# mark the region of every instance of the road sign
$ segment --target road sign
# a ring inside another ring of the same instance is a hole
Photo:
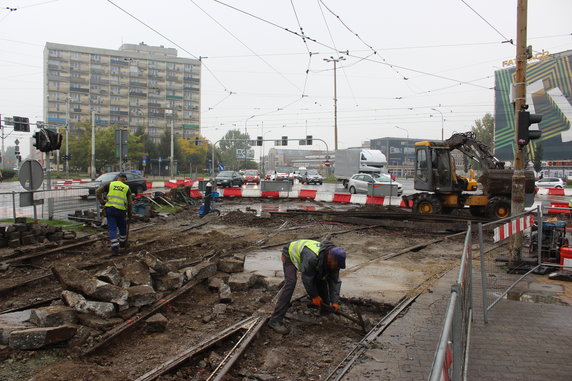
[[[21,166],[19,173],[19,182],[25,189],[30,191],[38,189],[42,185],[44,177],[43,169],[39,162],[35,160],[26,160]]]
[[[219,164],[218,167],[219,171],[223,171],[225,168],[224,164]]]
[[[331,165],[330,161],[325,161],[324,164],[324,166],[329,167]]]

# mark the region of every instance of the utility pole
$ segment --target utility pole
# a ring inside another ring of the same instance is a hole
[[[517,5],[517,30],[516,63],[516,71],[514,87],[515,100],[514,133],[514,172],[512,178],[511,214],[515,215],[524,211],[525,182],[524,167],[525,156],[523,148],[518,143],[519,112],[525,104],[526,100],[526,70],[528,54],[527,53],[527,0],[518,0]],[[511,236],[510,245],[510,260],[513,265],[520,261],[520,251],[523,239],[522,232]]]
[[[332,55],[329,59],[325,57],[324,61],[329,62],[333,62],[334,64],[334,147],[336,151],[338,148],[338,142],[337,121],[337,74],[336,76],[337,62],[342,61],[346,59],[344,57],[340,57],[336,59],[334,59]]]
[[[6,167],[4,166],[5,160],[5,153],[4,142],[5,138],[4,133],[4,126],[2,123],[2,116],[0,113],[0,127],[2,143],[1,144],[1,166],[3,170]]]
[[[91,176],[92,180],[95,180],[96,174],[95,153],[95,115],[96,115],[95,111],[92,111],[92,119],[91,140]]]
[[[68,97],[65,99],[67,100],[66,115],[65,135],[66,143],[66,151],[65,162],[66,178],[70,179],[69,178],[69,130],[70,122],[69,124],[70,116],[70,103],[71,99]]]
[[[430,109],[440,113],[442,122],[441,125],[441,140],[444,141],[444,118],[443,113],[439,110],[435,108]]]
[[[170,134],[170,175],[171,179],[174,179],[174,112],[171,116],[171,120],[170,129],[171,133]]]

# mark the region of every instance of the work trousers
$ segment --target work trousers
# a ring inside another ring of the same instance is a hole
[[[127,238],[127,211],[118,209],[114,207],[106,207],[106,214],[109,234],[111,245],[112,250],[117,250],[120,245],[123,247]],[[117,230],[119,230],[119,236],[117,236]]]
[[[273,312],[271,316],[271,320],[282,321],[290,305],[291,298],[294,292],[297,282],[297,270],[293,263],[291,262],[289,257],[283,253],[282,257],[284,277],[284,283],[277,296],[276,304]],[[325,303],[329,305],[329,299],[328,286],[326,281],[315,279],[314,282],[314,286]],[[302,250],[310,250],[305,248]]]

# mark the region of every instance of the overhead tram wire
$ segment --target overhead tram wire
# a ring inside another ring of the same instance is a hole
[[[399,65],[392,64],[386,61],[379,61],[352,54],[347,50],[343,51],[346,56],[368,61],[373,62],[392,67],[394,69],[396,68],[413,72],[441,79],[460,83],[463,84],[466,82],[455,79],[414,69]],[[296,32],[272,22],[250,13],[225,3],[219,0],[213,0],[215,2],[256,19],[302,38],[303,36]],[[332,50],[337,51],[334,47],[329,46],[317,40],[312,38],[305,34],[304,37],[308,40]],[[491,90],[488,87],[471,84],[470,85]],[[404,79],[408,78],[401,74]]]
[[[194,59],[198,59],[201,63],[213,77],[221,86],[225,91],[231,92],[227,88],[218,78],[214,73],[204,62],[201,58],[196,56],[186,49],[168,37],[146,23],[138,18],[134,15],[128,11],[116,4],[111,0],[106,0],[120,10],[146,27],[162,37],[174,45],[188,54]]]
[[[502,37],[505,38],[503,42],[508,43],[512,45],[514,45],[513,39],[510,39],[503,34],[488,21],[473,8],[464,0],[461,0],[462,4],[463,3],[470,9],[486,23]]]
[[[309,48],[300,20],[294,4],[293,0],[290,0],[295,17],[297,21],[300,32],[303,37],[302,38],[308,54],[308,62],[305,74],[304,87],[303,85],[302,95],[305,95],[308,79],[310,67],[311,67],[312,53]]]
[[[188,0],[207,16],[228,33],[241,44],[250,51],[277,74],[287,81],[287,82],[300,91],[301,89],[289,79],[282,73],[273,66],[267,61],[259,55],[252,49],[241,40],[233,33],[229,30],[217,20],[202,8],[193,0]]]

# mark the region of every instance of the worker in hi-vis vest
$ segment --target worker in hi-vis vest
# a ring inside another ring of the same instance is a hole
[[[96,196],[101,205],[104,206],[104,213],[107,218],[107,222],[111,246],[112,255],[117,255],[119,252],[119,248],[125,248],[127,244],[127,237],[128,231],[127,224],[132,215],[132,196],[129,187],[125,182],[128,177],[123,173],[119,173],[114,181],[100,187],[96,191]],[[119,229],[119,236],[116,234]]]

